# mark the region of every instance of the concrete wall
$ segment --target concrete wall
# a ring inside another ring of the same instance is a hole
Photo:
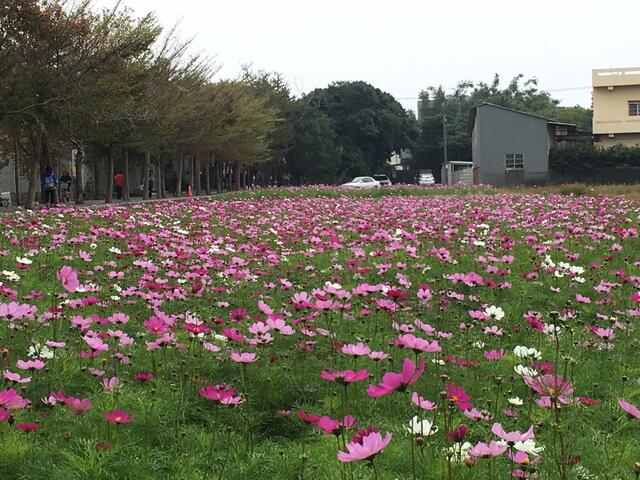
[[[625,133],[640,133],[640,116],[629,116],[628,102],[634,100],[640,100],[640,84],[631,86],[616,86],[611,90],[607,87],[593,88],[593,133],[603,135]]]
[[[599,142],[595,144],[602,148],[609,148],[613,146],[621,144],[622,145],[631,147],[640,145],[640,133],[625,133],[623,134],[615,134],[613,138],[611,138],[607,135],[601,135],[599,138]]]
[[[472,151],[474,167],[478,168],[478,181],[483,184],[501,185],[516,184],[539,180],[546,178],[548,170],[549,135],[546,120],[489,105],[482,105],[477,108],[474,129],[472,136]],[[520,153],[524,155],[524,170],[507,172],[505,166],[505,156],[509,153]]]

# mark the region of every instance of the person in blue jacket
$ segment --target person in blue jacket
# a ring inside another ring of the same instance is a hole
[[[43,195],[44,203],[48,205],[54,205],[56,200],[55,193],[59,183],[58,177],[55,174],[53,170],[50,166],[47,166],[44,173],[41,178],[41,191]]]

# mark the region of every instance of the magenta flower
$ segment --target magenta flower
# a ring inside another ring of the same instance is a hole
[[[159,318],[152,316],[151,318],[143,322],[143,324],[147,329],[148,332],[159,337],[168,331],[168,325],[163,321]]]
[[[154,374],[152,373],[136,373],[134,376],[138,381],[145,382],[152,380],[154,378]]]
[[[339,451],[337,455],[338,459],[343,462],[348,462],[364,460],[371,460],[383,450],[390,442],[392,438],[392,433],[388,432],[383,439],[382,435],[378,432],[374,431],[365,436],[363,436],[360,442],[351,442],[345,446],[348,452]]]
[[[64,289],[70,292],[75,292],[79,286],[77,271],[76,273],[71,266],[63,266],[57,273],[57,279],[61,282]]]
[[[108,412],[104,412],[104,418],[110,422],[116,424],[125,424],[131,422],[134,418],[128,413],[120,410],[116,409]]]
[[[456,442],[461,442],[467,434],[468,428],[466,424],[463,424],[449,432],[446,432],[445,435],[446,440]]]
[[[628,402],[627,402],[623,399],[618,399],[618,405],[628,414],[630,418],[633,418],[640,419],[640,409],[632,404]]]
[[[357,372],[352,370],[338,371],[322,371],[321,375],[323,379],[330,381],[344,384],[356,382],[363,380],[369,377],[369,372],[363,369]]]
[[[533,426],[530,427],[526,432],[522,433],[519,431],[510,432],[506,432],[503,428],[501,424],[497,422],[493,424],[491,431],[496,435],[505,441],[509,443],[513,443],[521,441],[523,442],[530,439],[534,437]]]
[[[0,422],[4,422],[9,420],[11,416],[11,412],[5,409],[0,407]]]
[[[384,396],[396,390],[401,390],[414,383],[419,379],[424,370],[425,366],[424,360],[421,360],[417,369],[415,363],[406,357],[403,361],[403,366],[400,373],[390,372],[385,373],[382,379],[382,383],[379,385],[369,385],[367,392],[369,396],[375,398]]]
[[[40,424],[36,422],[32,422],[34,423],[19,423],[15,424],[15,428],[24,432],[33,432],[39,429],[40,428]]]
[[[209,400],[228,405],[238,405],[244,403],[244,399],[241,395],[235,396],[235,389],[225,384],[219,384],[217,385],[211,385],[199,389],[199,395]]]
[[[412,395],[411,400],[413,404],[424,410],[428,410],[428,411],[436,409],[437,405],[433,402],[425,399],[416,392],[413,392]]]
[[[473,446],[469,448],[468,453],[474,457],[479,458],[485,458],[502,455],[508,448],[506,444],[493,441],[487,443],[489,444],[480,442]]]
[[[472,408],[472,404],[469,401],[471,397],[467,394],[463,386],[457,387],[454,383],[450,383],[447,387],[447,393],[449,401],[454,402],[458,409],[463,411]]]

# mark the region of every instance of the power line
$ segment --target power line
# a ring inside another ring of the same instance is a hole
[[[592,86],[580,86],[576,87],[572,87],[552,89],[543,89],[539,92],[547,92],[549,93],[567,91],[588,90],[592,90]],[[420,100],[420,97],[396,97],[396,100]],[[449,90],[454,91],[456,88],[447,88],[443,90]]]

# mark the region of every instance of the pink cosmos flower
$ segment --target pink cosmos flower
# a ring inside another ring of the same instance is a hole
[[[3,375],[4,379],[10,382],[18,384],[25,384],[30,382],[31,381],[31,377],[22,377],[18,374],[17,374],[5,369],[3,373]]]
[[[382,435],[378,432],[374,431],[365,436],[362,437],[360,442],[351,442],[345,446],[348,452],[339,451],[337,455],[338,459],[343,462],[349,462],[363,460],[371,460],[383,450],[390,442],[392,438],[392,433],[388,432],[383,439]]]
[[[250,352],[245,352],[241,353],[235,352],[230,352],[230,359],[235,362],[240,363],[252,363],[258,360],[259,357],[254,353]]]
[[[436,409],[437,405],[433,402],[425,399],[416,392],[413,392],[412,395],[411,400],[413,404],[424,410],[428,410],[428,411]]]
[[[455,403],[458,409],[463,411],[472,408],[472,404],[469,401],[471,397],[467,394],[463,386],[458,387],[452,382],[447,386],[447,390],[448,400]]]
[[[633,418],[640,419],[640,408],[637,407],[621,398],[619,399],[618,400],[618,405],[628,414],[630,418]]]
[[[496,361],[502,358],[506,353],[507,352],[503,349],[499,349],[501,350],[491,350],[484,352],[484,358],[487,360],[492,361]]]
[[[466,410],[463,413],[468,419],[482,421],[486,421],[490,419],[490,416],[485,412],[483,412],[475,408],[470,409]]]
[[[489,444],[480,442],[473,446],[469,448],[468,453],[474,457],[479,458],[486,458],[494,456],[499,456],[503,454],[508,448],[506,444],[493,441],[487,443]]]
[[[513,443],[521,441],[523,442],[531,439],[534,437],[533,425],[526,432],[522,433],[519,431],[510,432],[506,432],[503,428],[501,424],[497,422],[493,424],[491,431],[496,435],[505,441],[509,443]]]
[[[136,373],[134,376],[138,381],[145,382],[152,380],[154,378],[154,374],[152,373]]]
[[[379,385],[369,385],[367,392],[368,395],[375,398],[384,396],[396,390],[401,390],[414,383],[419,379],[424,370],[425,366],[424,360],[421,360],[417,369],[415,363],[406,357],[403,361],[403,366],[400,373],[390,372],[385,373],[382,379],[382,383]]]
[[[79,286],[77,271],[76,273],[71,266],[63,266],[57,273],[57,279],[61,282],[64,289],[70,292],[75,292]]]
[[[354,356],[362,356],[367,355],[371,353],[371,349],[367,346],[361,342],[356,343],[358,344],[352,344],[342,345],[341,352],[347,355]]]
[[[81,399],[73,397],[67,397],[63,402],[68,406],[77,414],[81,414],[88,410],[92,407],[92,402],[88,399]]]
[[[165,322],[156,316],[152,316],[151,318],[143,322],[143,324],[147,329],[148,332],[156,336],[160,336],[167,332],[169,327]]]
[[[381,351],[373,351],[368,354],[368,357],[372,360],[377,361],[381,361],[386,359],[389,358],[389,355]]]
[[[412,350],[417,353],[420,352],[440,352],[441,348],[437,341],[429,342],[412,334],[406,334],[398,336],[395,341],[395,345],[402,348],[408,348]]]
[[[106,391],[113,391],[120,386],[120,382],[118,377],[112,377],[110,378],[104,378],[101,383],[101,384]]]
[[[103,413],[105,419],[115,424],[125,424],[131,422],[133,418],[129,413],[116,409],[111,411]]]
[[[27,406],[30,402],[18,395],[15,389],[12,388],[4,391],[0,391],[0,407],[5,407],[6,409],[13,410],[23,408]]]
[[[0,407],[0,422],[4,422],[10,419],[11,415],[11,412],[5,409]]]
[[[542,396],[551,399],[556,399],[562,403],[566,404],[570,403],[569,397],[573,394],[574,390],[571,382],[565,379],[560,375],[547,374],[535,377],[527,376],[522,377],[526,384]]]
[[[22,360],[18,360],[16,364],[18,368],[25,370],[40,370],[44,368],[45,364],[46,363],[40,360],[32,360],[26,361]]]
[[[608,340],[613,340],[616,336],[614,331],[610,328],[605,328],[597,327],[593,329],[593,333],[599,337]]]
[[[343,383],[343,384],[357,382],[365,379],[369,377],[369,372],[363,369],[357,372],[352,370],[338,371],[322,371],[321,375],[323,379],[334,382]]]
[[[199,389],[199,395],[209,400],[217,402],[221,404],[237,405],[245,402],[242,396],[234,396],[235,392],[235,389],[225,384],[220,384],[216,385],[211,385]]]

